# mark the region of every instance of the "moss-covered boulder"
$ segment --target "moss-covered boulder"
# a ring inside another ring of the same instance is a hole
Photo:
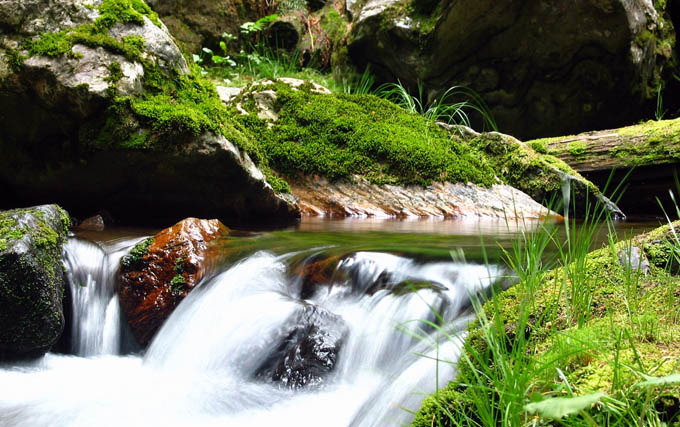
[[[587,406],[560,420],[562,425],[633,425],[643,418],[650,424],[678,425],[680,421],[680,384],[677,379],[680,368],[680,279],[677,273],[680,245],[677,234],[680,221],[627,240],[613,240],[604,247],[582,255],[574,254],[565,265],[551,271],[542,270],[540,257],[526,260],[526,265],[519,266],[524,280],[488,301],[479,312],[479,318],[469,328],[463,355],[458,363],[458,378],[425,400],[413,423],[417,426],[490,425],[502,425],[501,418],[509,425],[550,424],[524,408],[531,402],[552,398],[602,393],[599,404]],[[633,264],[644,264],[649,260],[647,268],[639,268]],[[621,262],[624,257],[634,262]]]
[[[587,199],[594,206],[597,201],[614,216],[623,217],[623,213],[594,186],[563,162],[552,156],[539,153],[511,136],[495,133],[480,134],[466,127],[447,125],[405,110],[390,102],[373,95],[332,94],[318,85],[293,79],[258,82],[242,90],[235,97],[225,91],[225,101],[244,114],[239,118],[257,137],[271,167],[287,180],[304,213],[312,215],[347,216],[443,216],[540,217],[548,212],[531,200],[548,205],[553,196],[560,198],[563,182],[571,185],[576,214],[585,215]]]
[[[0,359],[41,356],[61,337],[64,326],[64,315],[62,303],[65,289],[65,281],[62,263],[62,249],[70,224],[70,216],[56,205],[44,205],[30,208],[0,211]]]
[[[0,206],[9,207],[55,200],[75,215],[84,216],[105,208],[115,217],[128,222],[165,222],[193,215],[217,217],[224,219],[290,221],[297,217],[299,211],[292,200],[277,195],[248,153],[254,143],[250,134],[234,121],[220,101],[213,85],[202,77],[198,69],[191,69],[158,16],[141,0],[70,0],[25,2],[14,0],[0,3],[0,144],[0,183],[5,191]]]
[[[566,134],[593,129],[621,126],[653,113],[658,88],[665,78],[669,81],[674,65],[675,32],[668,11],[670,1],[591,0],[555,1],[528,0],[521,2],[506,0],[372,0],[354,3],[360,10],[352,24],[348,54],[361,70],[368,64],[381,80],[400,81],[415,92],[419,82],[423,82],[426,95],[437,96],[453,85],[466,85],[477,91],[489,105],[501,130],[521,138]]]
[[[610,187],[622,185],[626,188],[618,204],[629,214],[650,214],[661,213],[657,199],[669,210],[672,206],[672,201],[669,195],[669,190],[677,190],[674,178],[680,168],[680,119],[652,121],[616,129],[587,132],[576,135],[540,139],[527,142],[533,147],[562,160],[601,188],[609,182]]]

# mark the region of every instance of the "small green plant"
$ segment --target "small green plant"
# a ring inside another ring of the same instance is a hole
[[[234,40],[237,38],[229,33],[223,33],[222,36],[223,40],[218,43],[222,52],[222,56],[217,54],[211,49],[203,46],[201,55],[193,54],[193,60],[196,64],[203,65],[209,59],[212,63],[212,64],[220,66],[227,65],[234,68],[237,65],[235,61],[229,56],[228,51],[227,41]]]
[[[343,78],[341,83],[342,87],[342,92],[348,94],[371,94],[375,83],[375,78],[370,70],[370,66],[367,66],[362,74],[358,76],[352,76],[349,78]]]
[[[667,110],[664,109],[663,104],[663,98],[662,94],[663,88],[664,88],[662,83],[660,82],[657,87],[657,100],[655,114],[655,119],[658,121],[662,120],[665,115],[667,111]]]

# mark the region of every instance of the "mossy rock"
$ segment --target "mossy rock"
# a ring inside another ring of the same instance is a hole
[[[0,212],[0,325],[0,358],[16,358],[38,356],[47,351],[60,337],[64,327],[63,301],[65,285],[62,257],[63,246],[70,226],[70,216],[57,205],[44,205],[23,209],[18,209]]]
[[[258,145],[251,133],[233,118],[233,114],[221,102],[213,84],[203,77],[198,67],[190,67],[157,15],[141,0],[103,0],[91,5],[77,0],[70,9],[61,4],[42,0],[45,7],[31,8],[22,21],[9,23],[0,39],[0,55],[7,64],[7,75],[0,78],[0,150],[0,184],[7,190],[0,207],[35,204],[53,199],[76,215],[87,216],[95,209],[105,209],[124,222],[163,224],[189,216],[209,216],[231,221],[259,221],[292,222],[300,215],[294,200],[277,194],[259,168],[269,175],[265,157],[254,156]],[[62,17],[45,27],[41,23],[53,15]],[[259,164],[252,162],[250,152]]]

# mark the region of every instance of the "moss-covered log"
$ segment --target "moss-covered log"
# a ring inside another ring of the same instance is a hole
[[[627,189],[619,204],[627,213],[659,213],[657,198],[669,205],[668,190],[675,188],[673,176],[677,173],[680,162],[680,119],[647,122],[618,129],[590,132],[569,136],[539,139],[527,143],[536,150],[559,158],[602,188],[610,181],[609,187],[612,189],[623,181]]]

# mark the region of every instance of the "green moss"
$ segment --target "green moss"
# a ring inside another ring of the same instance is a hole
[[[172,294],[176,296],[181,295],[186,288],[186,280],[182,274],[178,274],[173,277],[170,283],[170,289]]]
[[[52,57],[61,56],[66,54],[73,55],[72,51],[73,43],[68,36],[68,30],[56,33],[48,33],[42,34],[38,40],[30,40],[25,44],[30,56],[50,56]]]
[[[432,122],[414,114],[409,113],[389,102],[371,95],[327,95],[292,89],[284,84],[278,83],[268,88],[276,90],[277,98],[275,105],[279,118],[270,129],[264,121],[254,118],[254,114],[240,120],[255,134],[268,158],[272,168],[285,176],[310,175],[319,174],[333,180],[350,178],[354,174],[361,174],[376,183],[428,184],[434,181],[472,182],[484,185],[492,184],[493,171],[476,153],[463,143],[451,137]]]
[[[15,72],[20,72],[23,67],[26,57],[18,51],[14,49],[5,49],[4,51],[6,55],[10,69]]]
[[[537,140],[533,141],[527,142],[527,145],[533,149],[535,151],[540,154],[548,154],[548,144],[546,141],[540,140]]]
[[[574,156],[579,156],[585,153],[587,149],[587,143],[584,141],[574,141],[569,144],[569,153],[573,155]]]
[[[11,216],[6,213],[0,212],[0,251],[5,251],[8,247],[8,242],[21,238],[26,231],[22,228],[17,227],[17,221]]]
[[[680,159],[680,119],[652,121],[637,125],[623,128],[617,131],[620,136],[627,137],[630,141],[613,148],[610,153],[615,156],[625,165],[634,166],[676,162]]]
[[[187,256],[181,256],[176,259],[175,263],[174,268],[175,273],[180,274],[184,273],[185,271],[185,265],[184,265],[187,260]]]
[[[494,133],[482,135],[469,141],[470,146],[482,151],[492,166],[495,174],[506,183],[525,192],[540,202],[551,192],[561,191],[562,177],[556,170],[566,173],[584,180],[594,194],[598,192],[595,186],[584,179],[574,170],[565,163],[552,155],[540,154],[532,149],[529,145],[508,137]]]
[[[347,23],[339,13],[335,9],[331,8],[321,16],[320,24],[323,29],[331,41],[336,43],[342,39],[347,35]]]
[[[154,241],[153,237],[149,237],[135,245],[130,251],[130,252],[121,259],[121,266],[125,271],[129,271],[134,269],[138,267],[143,258],[148,254],[150,246],[152,245]]]
[[[40,208],[30,208],[0,212],[0,322],[3,326],[0,330],[0,353],[9,348],[18,354],[48,348],[61,334],[64,320],[60,310],[60,302],[63,296],[62,248],[70,220],[67,213],[58,207],[55,216]],[[8,248],[10,240],[26,239],[28,250],[1,252]]]
[[[130,23],[143,25],[145,16],[151,20],[154,24],[160,27],[161,23],[156,13],[152,11],[148,5],[143,0],[104,0],[98,8],[101,15],[94,23],[97,27],[110,29],[115,23]]]

